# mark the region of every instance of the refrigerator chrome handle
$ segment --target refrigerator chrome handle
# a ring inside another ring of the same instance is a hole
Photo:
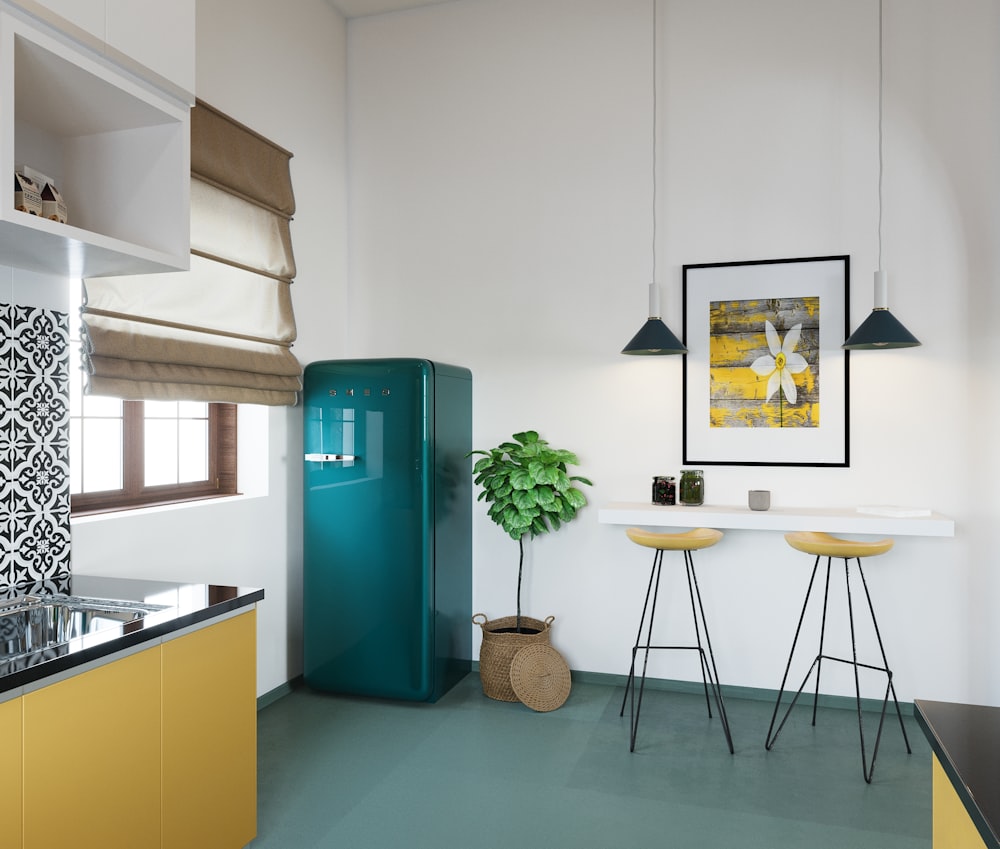
[[[304,455],[305,462],[348,462],[360,460],[360,456],[355,455],[331,454],[319,453],[308,453]]]

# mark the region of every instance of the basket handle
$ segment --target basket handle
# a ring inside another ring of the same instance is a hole
[[[551,626],[551,625],[554,621],[555,617],[550,615],[544,621],[546,626]]]
[[[478,625],[485,630],[485,625],[488,620],[485,614],[477,613],[472,618],[472,623]],[[482,621],[479,621],[480,616]]]

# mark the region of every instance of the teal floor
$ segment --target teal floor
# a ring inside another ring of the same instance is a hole
[[[520,704],[486,699],[474,672],[435,704],[418,704],[326,695],[300,688],[259,712],[259,828],[253,849],[458,849],[620,849],[756,847],[763,849],[931,849],[931,752],[907,705],[903,709],[913,753],[907,756],[897,722],[886,727],[872,785],[862,779],[855,713],[838,708],[821,709],[816,728],[809,724],[809,710],[799,707],[770,753],[762,746],[773,706],[761,701],[727,698],[736,752],[730,756],[717,718],[708,720],[703,696],[647,689],[635,754],[628,750],[628,719],[618,715],[624,689],[612,685],[575,682],[568,700],[559,710],[538,714]]]

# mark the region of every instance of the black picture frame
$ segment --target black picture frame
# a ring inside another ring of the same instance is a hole
[[[828,256],[683,265],[683,339],[688,350],[683,366],[683,465],[849,467],[849,352],[841,347],[849,332],[849,255]]]

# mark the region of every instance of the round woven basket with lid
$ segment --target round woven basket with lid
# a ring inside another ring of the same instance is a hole
[[[515,655],[522,649],[535,644],[549,645],[550,641],[550,627],[555,618],[551,616],[544,621],[524,616],[520,617],[521,633],[515,632],[518,622],[517,617],[510,616],[488,621],[484,614],[478,613],[472,619],[473,623],[481,627],[483,637],[480,652],[479,664],[482,687],[485,695],[496,700],[515,702],[520,700],[512,688],[510,677],[511,664]]]
[[[536,711],[545,712],[557,709],[566,701],[571,689],[571,674],[567,663],[558,651],[550,645],[540,644],[533,644],[518,651],[511,663],[510,678],[512,689],[523,704]]]

